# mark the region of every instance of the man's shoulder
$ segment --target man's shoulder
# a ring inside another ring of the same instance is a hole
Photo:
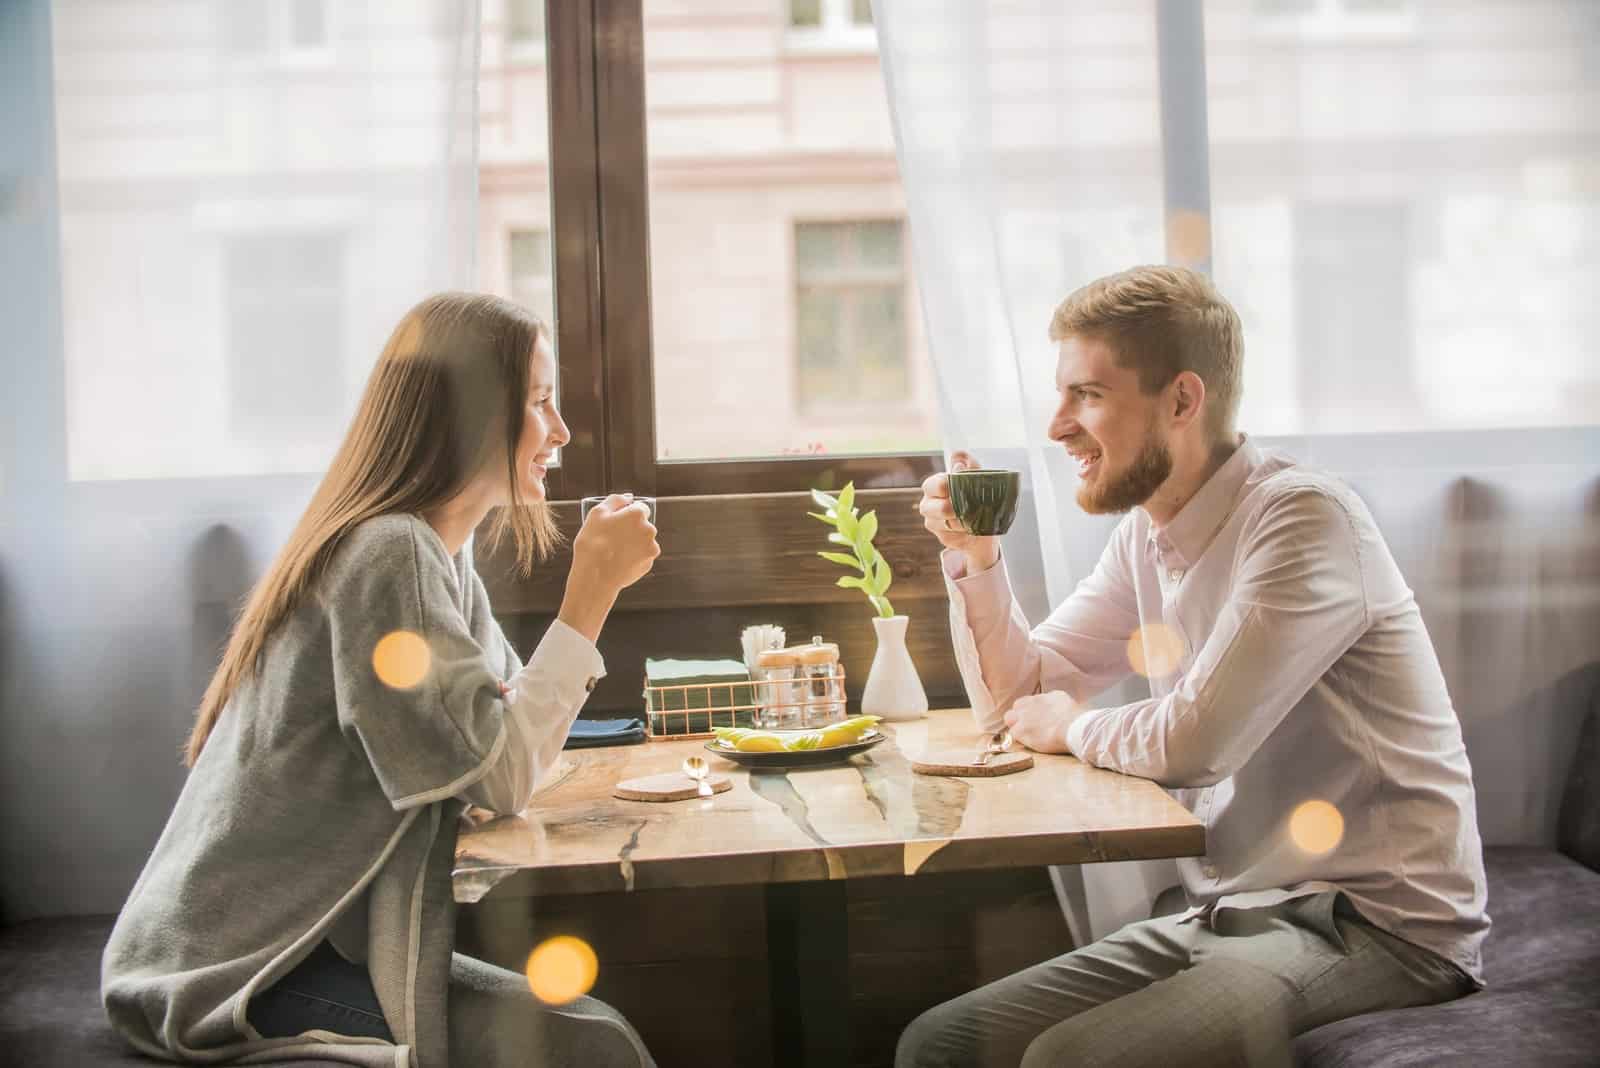
[[[1264,460],[1253,474],[1249,484],[1250,495],[1263,502],[1291,501],[1300,498],[1329,498],[1343,503],[1360,500],[1354,490],[1344,479],[1330,471],[1276,451],[1269,451],[1264,453]]]
[[[1370,514],[1361,498],[1345,480],[1329,471],[1297,460],[1284,454],[1274,452],[1268,454],[1247,485],[1248,516],[1257,521],[1290,515],[1321,516],[1331,520],[1337,518],[1358,527],[1372,523]]]

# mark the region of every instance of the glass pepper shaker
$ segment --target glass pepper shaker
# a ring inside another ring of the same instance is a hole
[[[823,642],[820,636],[813,636],[811,643],[793,648],[797,663],[796,676],[800,681],[804,702],[803,726],[807,728],[819,727],[845,719],[846,714],[845,697],[837,644]]]

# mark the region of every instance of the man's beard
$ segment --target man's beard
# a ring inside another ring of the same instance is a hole
[[[1119,475],[1102,474],[1098,483],[1081,482],[1075,500],[1084,511],[1091,514],[1123,513],[1146,502],[1169,477],[1173,466],[1170,450],[1152,425],[1138,454],[1129,467]]]

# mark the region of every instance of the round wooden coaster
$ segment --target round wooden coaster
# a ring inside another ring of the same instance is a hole
[[[621,799],[655,802],[664,802],[691,799],[699,796],[697,781],[680,771],[676,771],[622,781],[616,784],[613,791],[614,796]],[[726,775],[711,773],[706,776],[706,781],[711,787],[714,794],[731,789],[731,782]]]
[[[1034,761],[1032,754],[1028,752],[1009,751],[992,755],[985,765],[978,766],[971,764],[976,754],[973,749],[965,750],[944,750],[925,753],[911,762],[913,770],[920,774],[944,776],[979,777],[993,777],[1022,771],[1033,766]]]

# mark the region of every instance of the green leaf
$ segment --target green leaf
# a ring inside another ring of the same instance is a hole
[[[847,482],[838,496],[838,511],[842,514],[849,513],[853,515],[853,507],[855,494],[853,482]]]
[[[829,534],[827,541],[853,548],[854,548],[853,542],[842,534],[836,531]]]
[[[812,497],[819,507],[825,511],[833,511],[837,509],[838,504],[838,500],[834,497],[814,488],[811,492]]]
[[[858,522],[852,511],[840,511],[836,523],[840,532],[852,540],[857,536]]]
[[[833,563],[851,567],[860,572],[865,573],[865,568],[856,557],[836,552],[818,551],[817,555]]]
[[[863,548],[871,548],[871,544],[878,530],[878,520],[875,511],[871,511],[862,516],[853,535],[857,549],[864,558],[867,554]]]
[[[859,589],[865,591],[871,591],[866,581],[860,577],[850,576],[841,576],[836,581],[836,586],[843,588],[848,588]],[[869,592],[869,597],[876,596]]]
[[[879,615],[884,618],[892,617],[894,613],[892,606],[887,598],[880,595],[869,595],[869,600],[877,610]]]
[[[875,592],[880,595],[885,594],[891,586],[893,579],[892,570],[885,559],[880,554],[876,561],[873,575]]]
[[[807,515],[822,522],[832,525],[837,526],[837,518],[831,514],[821,514],[813,512],[807,512]]]

